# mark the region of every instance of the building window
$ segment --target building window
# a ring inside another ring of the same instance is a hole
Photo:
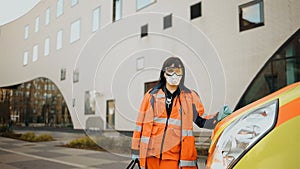
[[[72,126],[70,114],[66,105],[66,102],[62,96],[61,92],[55,87],[55,90],[48,90],[50,86],[56,86],[53,82],[48,79],[44,78],[38,78],[31,81],[20,84],[20,86],[13,89],[7,89],[7,94],[10,94],[10,98],[13,102],[9,105],[10,109],[16,112],[9,116],[14,122],[16,124],[24,125],[24,121],[26,126],[30,123],[45,126],[50,126],[50,125],[63,127]],[[4,98],[0,96],[0,100]],[[0,93],[1,96],[1,90]]]
[[[24,31],[24,39],[28,39],[29,35],[29,25],[26,25]]]
[[[33,48],[33,55],[32,60],[33,62],[37,61],[38,57],[38,45],[35,45]]]
[[[73,72],[73,83],[75,83],[79,82],[79,70],[77,69],[76,68]]]
[[[38,16],[35,20],[35,32],[38,32],[39,30],[39,26],[40,18]]]
[[[80,25],[81,27],[80,22],[80,20],[75,20],[77,21],[74,21],[71,25],[70,39],[70,43],[72,43],[80,39]]]
[[[46,38],[44,42],[44,56],[50,55],[49,54],[50,50],[50,39],[48,38]]]
[[[113,22],[118,20],[121,19],[122,15],[122,0],[113,0]]]
[[[57,9],[56,13],[56,17],[57,17],[61,16],[64,12],[64,0],[57,0],[57,8],[55,9]]]
[[[24,66],[28,64],[28,51],[25,51],[23,57],[23,64]]]
[[[278,90],[290,84],[300,81],[300,28],[289,40],[281,46],[278,50],[267,62],[252,81],[243,95],[235,109],[238,109],[265,96]]]
[[[195,4],[190,7],[190,17],[192,21],[194,19],[202,16],[202,12],[201,7],[202,6],[200,1],[199,3]]]
[[[106,128],[109,129],[114,129],[115,127],[115,101],[113,100],[107,100],[106,107]]]
[[[153,81],[151,82],[146,82],[144,85],[144,94],[148,91],[159,83],[159,81]]]
[[[144,69],[144,57],[140,57],[136,59],[136,69],[137,71],[140,70]]]
[[[72,100],[72,107],[75,107],[76,103],[76,99],[74,97]]]
[[[61,81],[66,79],[66,68],[62,68],[64,69],[61,69],[60,79]]]
[[[50,8],[47,8],[45,16],[45,25],[48,25],[50,22]]]
[[[95,114],[95,101],[96,103],[95,97],[96,95],[94,91],[86,91],[85,94],[85,109],[84,114],[88,115],[91,114]]]
[[[142,37],[148,36],[148,24],[144,25],[141,27],[141,37]]]
[[[239,6],[239,17],[240,27],[240,31],[243,31],[258,27],[263,26],[264,24],[264,18],[263,1],[261,0],[256,0]]]
[[[57,42],[56,49],[58,50],[62,48],[62,41],[63,33],[61,29],[59,32],[58,30],[57,37]]]
[[[100,26],[100,15],[101,17],[100,12],[100,7],[99,7],[93,10],[93,12],[92,28],[92,32],[94,32],[98,30]]]
[[[78,4],[79,0],[71,0],[71,5],[72,7]]]
[[[139,10],[148,6],[154,3],[155,2],[157,1],[155,0],[136,0],[136,9]]]
[[[163,29],[166,29],[172,27],[172,14],[169,15],[164,17],[163,20]]]

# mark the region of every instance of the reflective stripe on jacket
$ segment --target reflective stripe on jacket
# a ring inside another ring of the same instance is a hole
[[[158,158],[166,159],[179,160],[179,165],[182,167],[189,166],[187,167],[196,166],[197,154],[194,141],[193,130],[193,121],[195,116],[202,116],[204,112],[204,109],[199,97],[195,92],[188,89],[181,90],[179,97],[174,98],[172,111],[170,116],[168,119],[165,104],[165,94],[162,89],[153,89],[146,93],[141,105],[136,123],[136,127],[133,134],[132,143],[132,149],[135,153],[140,155],[140,163],[141,167],[146,167],[146,157],[154,156]]]

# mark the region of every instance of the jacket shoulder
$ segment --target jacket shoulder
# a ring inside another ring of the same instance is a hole
[[[194,96],[195,95],[199,97],[199,94],[194,90],[191,90],[191,92]]]
[[[157,85],[150,89],[147,93],[152,94],[152,95],[155,94],[162,88],[163,84],[159,83]]]

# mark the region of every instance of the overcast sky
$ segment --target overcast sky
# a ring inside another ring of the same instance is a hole
[[[25,14],[31,10],[40,0],[0,0],[0,26],[10,22]]]

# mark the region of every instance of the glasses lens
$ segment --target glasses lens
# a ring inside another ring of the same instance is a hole
[[[173,75],[175,73],[179,76],[183,75],[183,73],[182,68],[168,67],[166,69],[166,73],[170,75]]]

